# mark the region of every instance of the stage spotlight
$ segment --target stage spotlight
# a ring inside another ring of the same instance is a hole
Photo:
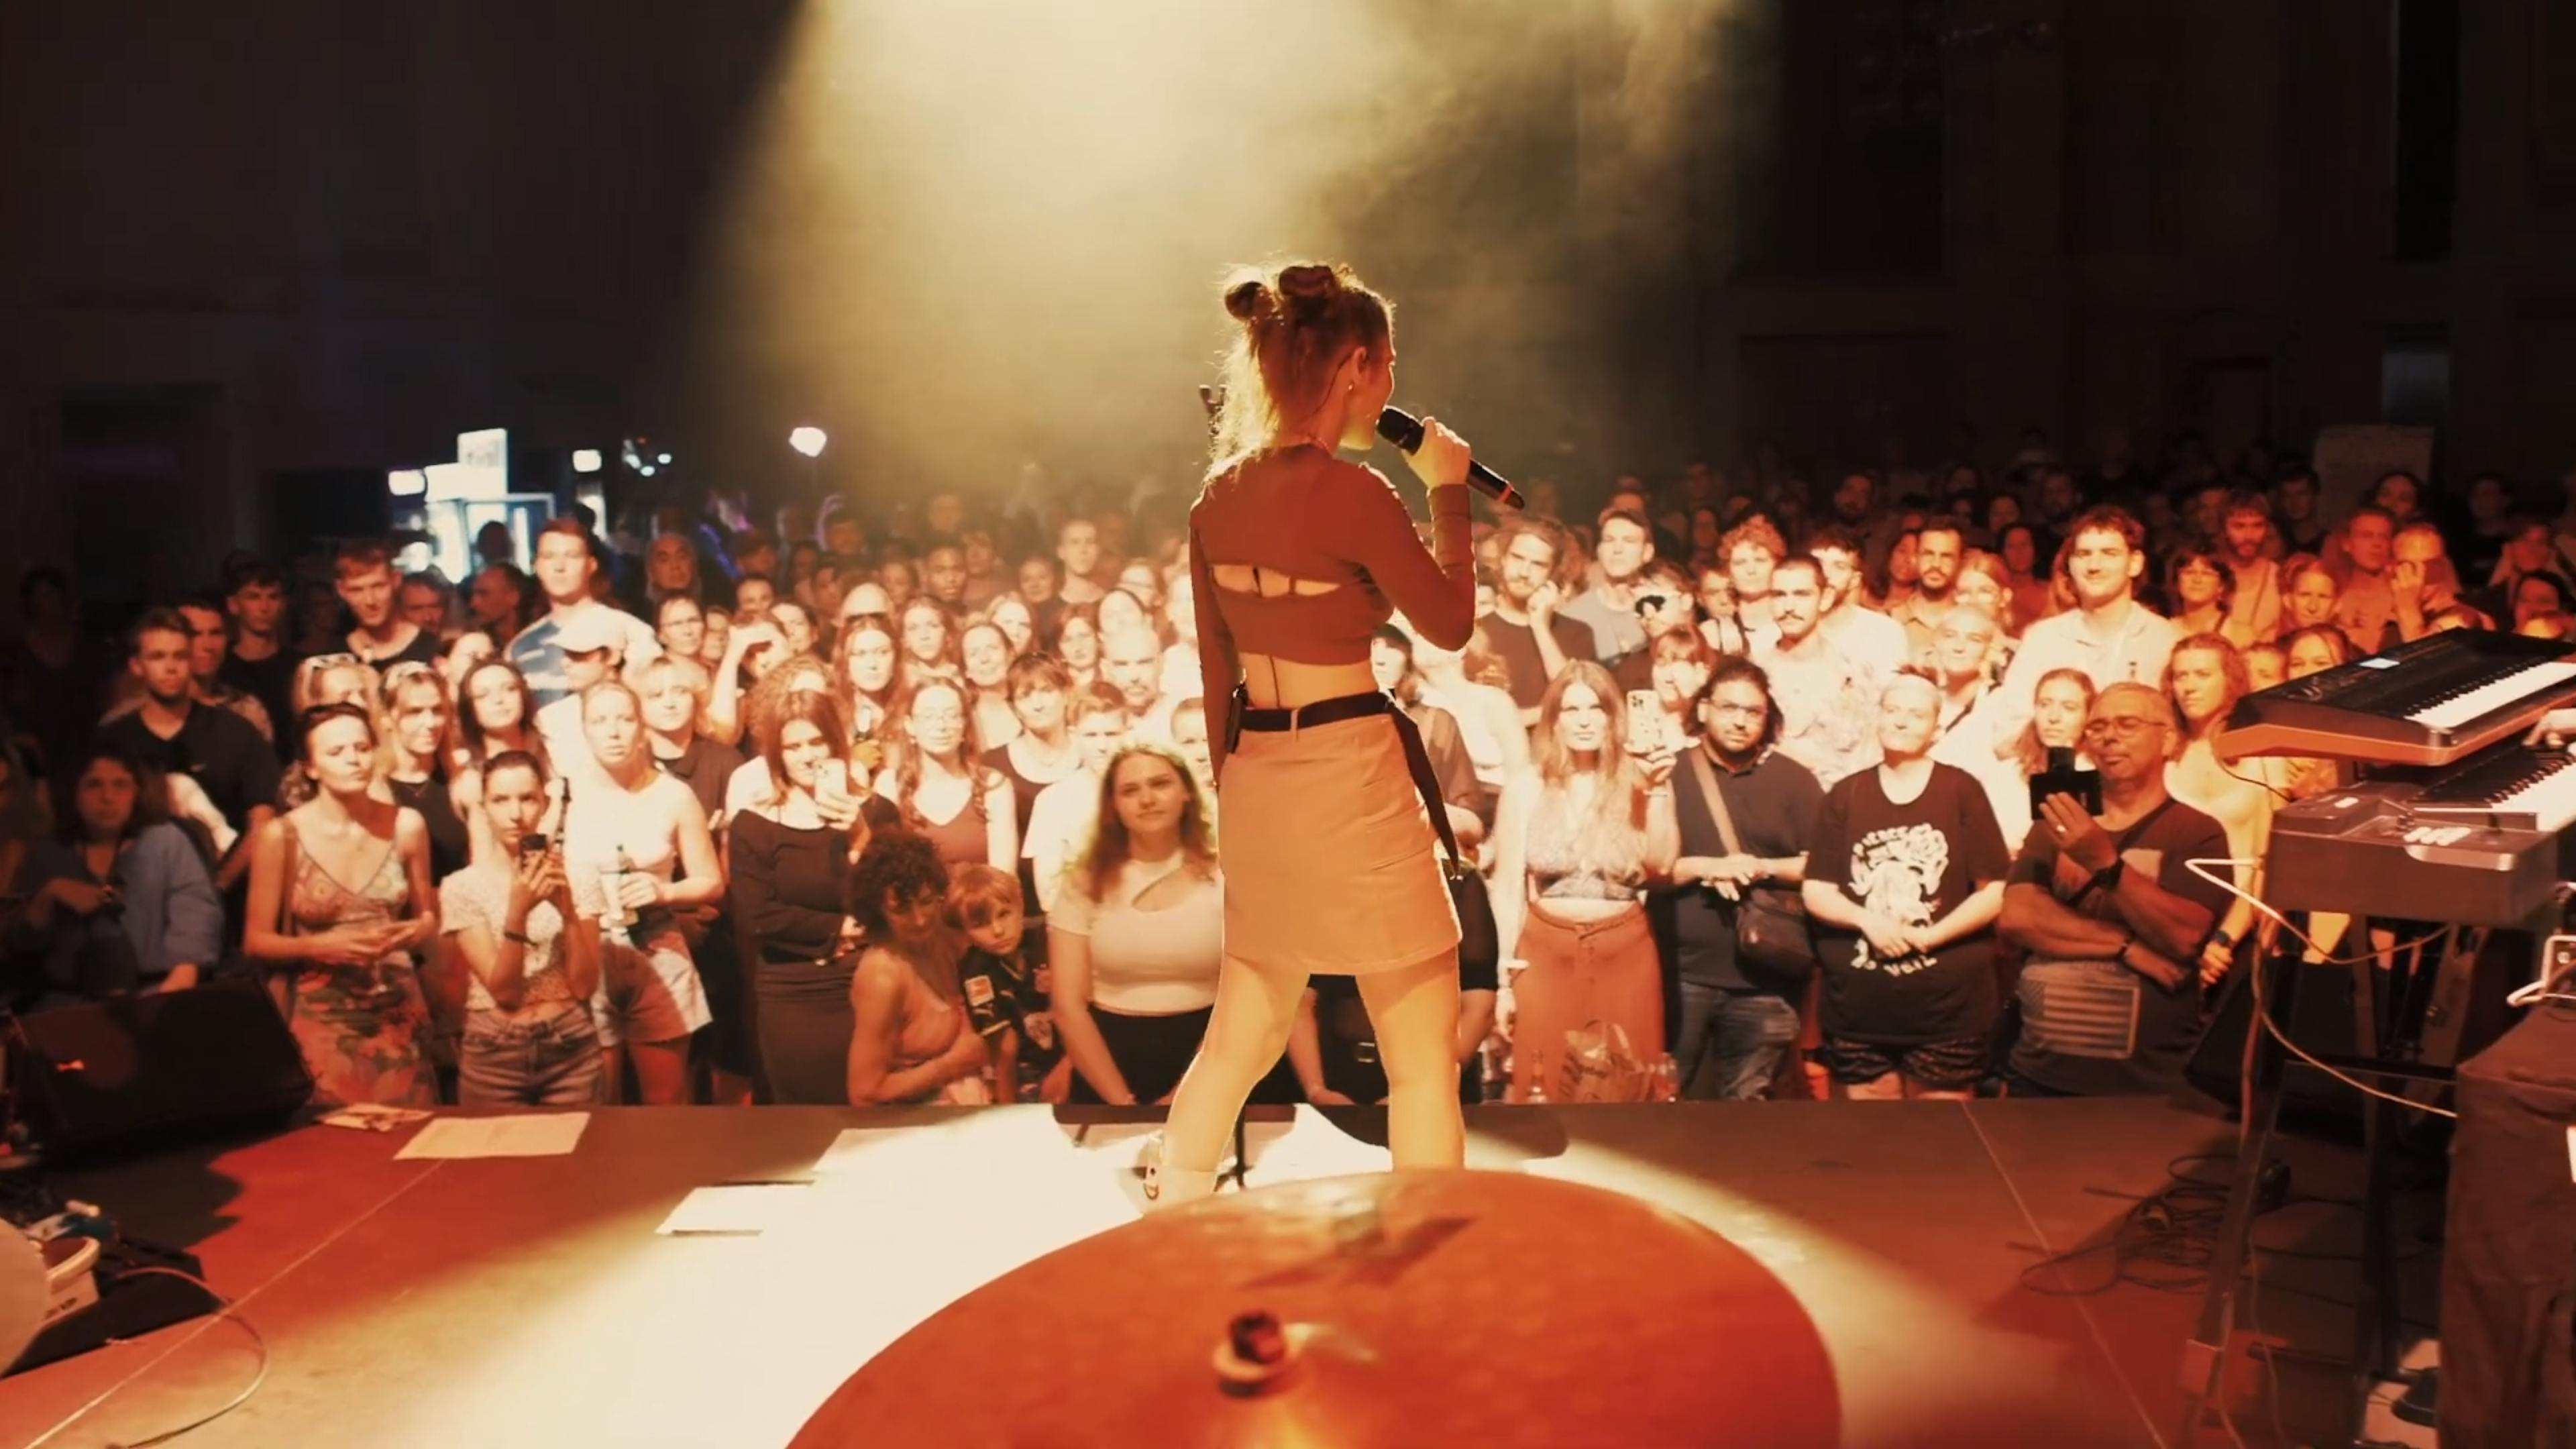
[[[572,468],[578,474],[590,474],[599,472],[603,465],[603,457],[600,450],[587,448],[573,450],[571,457]]]
[[[819,457],[824,450],[828,440],[824,430],[811,426],[800,426],[791,431],[788,440],[790,448],[810,459]]]
[[[667,452],[662,452],[657,455],[657,464],[664,466],[669,466],[673,461],[673,455]]]
[[[640,466],[638,470],[640,476],[651,477],[656,474],[657,468],[656,464],[647,463]]]

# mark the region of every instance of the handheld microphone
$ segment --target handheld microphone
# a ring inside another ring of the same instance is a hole
[[[1415,452],[1424,440],[1426,430],[1419,419],[1401,409],[1389,406],[1381,412],[1377,426],[1379,436],[1408,454]],[[1518,509],[1525,507],[1523,497],[1510,483],[1481,462],[1471,459],[1468,482],[1490,498],[1507,507]]]

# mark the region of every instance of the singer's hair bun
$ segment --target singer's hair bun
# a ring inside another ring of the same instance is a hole
[[[1334,267],[1324,264],[1303,264],[1284,268],[1280,273],[1277,287],[1286,308],[1301,321],[1318,320],[1332,304],[1342,287]]]
[[[1271,308],[1272,303],[1268,286],[1257,278],[1242,281],[1228,288],[1224,294],[1224,302],[1227,312],[1238,321],[1249,322],[1255,321]]]

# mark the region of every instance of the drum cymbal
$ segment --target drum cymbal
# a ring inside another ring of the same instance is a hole
[[[1432,1171],[1294,1182],[1188,1204],[1066,1246],[962,1297],[864,1364],[808,1421],[793,1446],[949,1444],[1280,1446],[1729,1443],[1825,1447],[1838,1442],[1838,1402],[1829,1358],[1801,1306],[1760,1264],[1706,1228],[1641,1200],[1586,1186],[1507,1173]]]

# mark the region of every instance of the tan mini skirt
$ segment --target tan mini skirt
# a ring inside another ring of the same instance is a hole
[[[1319,974],[1361,974],[1407,967],[1454,948],[1461,938],[1435,838],[1391,715],[1379,714],[1280,731],[1243,730],[1227,755],[1219,788],[1218,845],[1224,880],[1224,951],[1258,966],[1300,969]]]

